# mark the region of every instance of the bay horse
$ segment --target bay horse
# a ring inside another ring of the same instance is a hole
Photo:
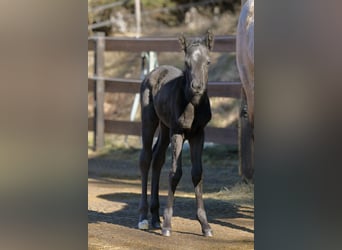
[[[189,42],[182,34],[179,38],[180,45],[185,54],[185,66],[183,71],[175,67],[167,65],[158,67],[146,76],[141,85],[140,94],[142,129],[142,148],[139,161],[141,176],[141,184],[142,190],[139,208],[139,219],[138,228],[145,230],[149,228],[148,217],[147,186],[149,169],[152,164],[151,202],[150,209],[152,216],[151,225],[153,229],[162,229],[162,235],[171,236],[171,219],[173,212],[174,195],[182,174],[182,148],[185,140],[189,141],[192,167],[191,172],[195,192],[197,207],[197,219],[200,223],[204,236],[212,236],[212,230],[208,223],[202,195],[202,155],[204,140],[204,128],[211,119],[211,109],[207,92],[208,74],[208,68],[210,63],[209,52],[213,49],[214,36],[209,30],[203,38],[196,38]],[[162,228],[159,213],[159,182],[161,169],[165,161],[165,153],[171,141],[172,160],[169,175],[167,206],[164,211]],[[157,141],[152,150],[153,137],[159,125],[159,133]]]

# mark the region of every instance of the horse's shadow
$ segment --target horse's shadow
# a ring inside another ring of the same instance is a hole
[[[137,228],[138,216],[138,208],[140,199],[140,195],[135,193],[115,193],[111,194],[101,195],[97,197],[111,201],[125,203],[125,204],[121,210],[110,213],[106,213],[88,210],[88,222],[90,223],[103,222],[115,224],[131,228]],[[209,224],[216,224],[251,233],[254,233],[254,230],[243,226],[237,225],[227,221],[226,219],[237,218],[243,218],[254,219],[254,210],[248,207],[239,206],[226,201],[207,198],[206,197],[205,202]],[[196,214],[196,202],[194,198],[180,197],[176,195],[173,212],[174,216],[176,216],[192,220],[196,220],[195,214]],[[162,216],[162,209],[165,207],[167,198],[166,196],[160,195],[161,208],[160,213]],[[158,231],[149,230],[153,233],[161,235]]]

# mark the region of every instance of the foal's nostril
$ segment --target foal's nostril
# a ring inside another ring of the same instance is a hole
[[[191,86],[193,90],[199,91],[201,89],[201,85],[197,83],[194,81],[192,83],[191,81]]]

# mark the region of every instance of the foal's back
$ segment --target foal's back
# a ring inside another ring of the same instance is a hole
[[[142,107],[148,107],[154,111],[162,122],[170,128],[172,121],[172,114],[174,114],[176,107],[182,104],[182,97],[184,94],[184,79],[183,72],[179,69],[173,66],[167,65],[163,65],[153,70],[145,79],[142,83],[141,87],[142,103]]]
[[[179,69],[173,66],[167,65],[163,65],[151,71],[142,83],[141,91],[147,95],[144,91],[149,90],[148,95],[154,99],[156,95],[160,95],[160,91],[172,93],[171,90],[180,89],[182,84],[181,83],[183,79],[183,72]]]

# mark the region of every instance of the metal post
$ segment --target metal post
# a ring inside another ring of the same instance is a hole
[[[96,151],[104,147],[104,143],[104,78],[103,80],[104,72],[104,59],[105,43],[104,39],[105,35],[102,31],[96,34],[95,46],[94,55],[94,74],[95,78],[94,101],[94,150]]]
[[[151,51],[147,53],[143,52],[142,55],[142,62],[141,77],[140,75],[142,81],[148,73],[158,66],[157,53],[152,51]],[[136,94],[134,100],[131,111],[130,116],[130,121],[134,121],[138,107],[139,103],[140,95],[138,94]],[[148,62],[148,63],[145,67],[146,58]]]
[[[149,72],[150,72],[157,67],[158,67],[158,64],[157,53],[153,51],[150,51],[149,54]]]

